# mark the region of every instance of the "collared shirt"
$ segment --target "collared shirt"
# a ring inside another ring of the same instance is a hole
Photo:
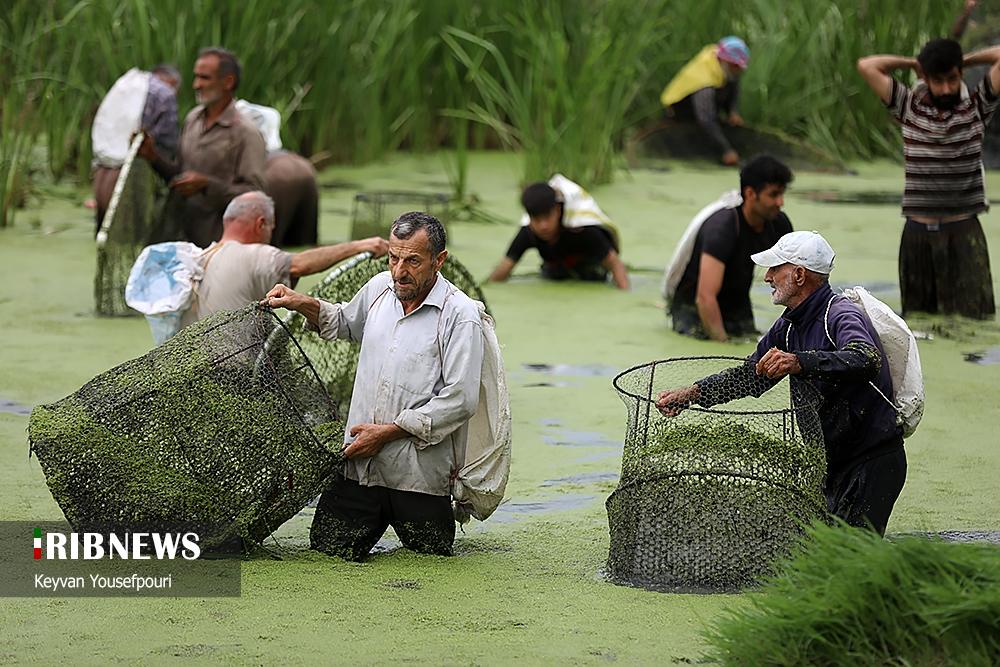
[[[345,443],[351,442],[350,430],[357,424],[396,424],[412,436],[387,443],[375,457],[349,459],[345,464],[345,475],[365,486],[377,486],[437,495],[449,495],[451,473],[462,465],[469,421],[478,407],[483,351],[482,323],[476,303],[441,275],[419,308],[406,315],[392,288],[390,272],[383,272],[371,279],[349,303],[333,304],[321,301],[318,332],[325,339],[339,338],[362,342],[345,433]]]
[[[927,85],[921,81],[911,90],[893,78],[887,108],[901,124],[904,144],[905,186],[902,211],[904,216],[923,218],[954,218],[970,217],[988,209],[983,180],[982,145],[984,131],[1000,103],[1000,99],[992,89],[988,74],[979,86],[970,93],[963,84],[961,100],[953,109],[939,110],[932,103]]]
[[[241,115],[231,102],[211,126],[205,127],[205,107],[201,105],[194,108],[186,118],[180,141],[179,170],[200,172],[209,178],[208,186],[202,191],[184,199],[183,213],[185,230],[195,230],[198,237],[190,239],[202,246],[220,238],[222,229],[222,215],[229,202],[238,195],[255,190],[263,190],[266,161],[266,151],[264,141],[259,131]]]

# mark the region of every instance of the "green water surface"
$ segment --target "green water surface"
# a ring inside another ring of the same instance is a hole
[[[270,546],[283,560],[260,557],[244,563],[241,599],[0,599],[0,662],[114,662],[363,663],[410,662],[438,664],[583,663],[665,663],[698,659],[705,646],[700,634],[725,608],[744,603],[740,596],[672,595],[614,586],[600,577],[609,543],[604,501],[614,487],[625,424],[625,410],[611,387],[611,373],[656,358],[690,355],[744,355],[753,343],[723,344],[686,339],[670,332],[659,291],[661,272],[691,215],[723,191],[737,186],[735,171],[673,164],[669,170],[623,171],[593,194],[621,231],[624,259],[634,269],[628,293],[603,285],[543,283],[536,275],[538,258],[527,254],[509,284],[485,286],[504,352],[514,420],[513,464],[506,505],[486,524],[474,524],[456,538],[456,558],[421,556],[397,548],[390,534],[382,552],[363,565],[348,563],[306,551],[311,509],[286,524]],[[148,350],[153,342],[142,318],[100,319],[93,315],[92,279],[95,264],[91,212],[81,206],[87,190],[63,187],[19,214],[16,227],[0,230],[0,265],[4,278],[0,298],[0,398],[28,407],[67,396],[96,374]],[[1000,488],[997,484],[1000,366],[967,363],[962,354],[998,345],[997,326],[963,323],[959,337],[947,337],[952,325],[933,321],[934,339],[920,341],[928,404],[922,427],[907,443],[909,476],[888,528],[890,532],[999,528]],[[892,306],[899,308],[896,263],[901,217],[893,205],[833,205],[795,196],[795,189],[901,190],[902,170],[894,164],[861,165],[857,176],[798,174],[785,201],[794,227],[821,231],[837,251],[835,285],[869,284]],[[510,224],[455,223],[449,248],[479,278],[485,278],[517,230],[519,164],[515,155],[481,154],[471,160],[470,187],[488,211],[510,219]],[[404,156],[366,167],[328,169],[320,180],[345,186],[323,189],[321,241],[347,240],[353,188],[449,191],[442,156]],[[0,520],[52,520],[61,518],[36,461],[27,459],[26,414],[0,411]],[[761,285],[752,294],[759,324],[765,326],[780,313]],[[982,217],[994,253],[995,287],[999,294],[997,255],[1000,239],[996,213]],[[527,364],[561,364],[560,374],[529,370]],[[989,175],[990,194],[1000,196],[997,176]]]

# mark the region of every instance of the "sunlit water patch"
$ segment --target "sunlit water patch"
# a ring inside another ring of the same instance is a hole
[[[993,365],[1000,364],[1000,347],[993,347],[983,351],[971,352],[963,353],[965,361],[982,365]]]
[[[27,416],[30,415],[32,408],[18,403],[7,398],[0,397],[0,412]]]
[[[584,508],[595,499],[595,495],[579,494],[565,494],[554,498],[532,501],[506,502],[500,505],[489,520],[501,523],[507,523],[526,516],[558,512],[565,512]]]
[[[619,474],[612,472],[594,472],[592,473],[584,473],[558,478],[546,480],[540,485],[543,487],[549,487],[569,485],[583,485],[608,482],[615,483],[619,480]]]

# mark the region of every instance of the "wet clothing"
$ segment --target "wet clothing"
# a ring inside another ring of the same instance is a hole
[[[985,129],[1000,103],[987,75],[979,86],[970,93],[963,83],[961,98],[956,108],[940,111],[931,103],[927,86],[921,81],[912,90],[893,79],[887,108],[902,125],[906,184],[903,199],[903,213],[907,218],[900,243],[899,270],[903,314],[921,312],[962,315],[979,319],[989,319],[995,315],[995,303],[986,241],[976,215],[988,209],[983,178],[982,146]],[[929,225],[909,219],[913,217],[941,219],[960,215],[969,217],[962,220]]]
[[[202,254],[201,262],[204,269],[203,277],[198,286],[193,304],[183,315],[182,327],[222,310],[234,310],[262,299],[276,283],[291,284],[290,274],[292,255],[266,244],[247,244],[231,241],[220,244],[214,243]]]
[[[791,378],[793,382],[807,381],[818,391],[821,401],[817,409],[826,447],[827,473],[824,491],[829,505],[839,517],[862,526],[866,519],[884,525],[905,479],[905,462],[901,428],[897,425],[895,408],[889,402],[893,395],[892,382],[880,340],[867,316],[847,299],[835,293],[825,284],[794,309],[787,309],[762,338],[746,364],[698,381],[700,396],[696,403],[707,407],[745,396],[760,396],[778,382],[755,374],[755,364],[772,347],[797,354],[803,372]]]
[[[408,548],[449,555],[455,532],[450,500],[451,478],[463,465],[469,421],[478,407],[484,348],[482,325],[477,304],[440,274],[421,306],[405,316],[388,271],[373,277],[348,304],[321,303],[318,328],[310,327],[326,339],[338,338],[362,342],[345,433],[345,443],[352,442],[351,429],[360,423],[397,424],[409,436],[387,443],[374,457],[347,459],[342,474],[322,495],[311,535],[313,547],[352,559],[362,559],[390,524]]]
[[[345,443],[351,442],[350,430],[357,424],[395,424],[411,435],[386,444],[375,457],[347,460],[344,476],[365,486],[376,486],[441,496],[450,495],[450,475],[462,465],[469,422],[478,405],[483,352],[482,325],[476,303],[439,274],[428,296],[414,312],[404,316],[402,306],[392,289],[391,275],[387,270],[371,279],[348,304],[321,303],[318,332],[325,340],[340,338],[362,343],[345,432]]]
[[[456,531],[450,497],[390,489],[379,486],[364,486],[337,473],[331,480],[320,499],[310,531],[311,548],[349,560],[360,561],[366,557],[390,525],[405,547],[418,552],[450,556]]]
[[[977,216],[964,220],[933,225],[918,222],[908,218],[904,226],[899,251],[899,280],[904,317],[913,312],[955,314],[978,319],[991,319],[996,313],[993,285],[986,239]]]
[[[725,135],[719,121],[720,111],[728,115],[738,111],[739,82],[731,81],[718,88],[701,88],[670,107],[673,117],[682,122],[696,122],[701,129],[718,149],[721,154],[733,149],[731,144]]]
[[[794,230],[785,213],[780,213],[775,220],[766,222],[762,231],[757,232],[747,223],[741,207],[722,209],[705,220],[698,232],[690,260],[678,285],[670,305],[673,327],[678,333],[702,337],[706,336],[696,305],[697,287],[702,253],[706,253],[725,264],[722,285],[717,298],[726,332],[731,336],[756,334],[749,292],[753,281],[755,266],[750,256],[773,246],[785,234]]]
[[[610,232],[596,225],[575,228],[563,227],[555,244],[550,244],[538,238],[528,226],[521,227],[508,249],[505,256],[514,262],[519,261],[526,250],[536,248],[543,261],[541,272],[544,277],[555,280],[570,279],[603,281],[607,279],[607,271],[601,264],[614,248]]]
[[[900,446],[890,448],[882,453],[873,455],[851,466],[844,467],[832,477],[828,476],[825,493],[828,513],[842,519],[851,526],[872,528],[884,536],[891,511],[905,481],[907,465],[904,449]]]
[[[185,238],[204,248],[222,236],[222,217],[227,204],[238,195],[255,190],[263,190],[266,159],[265,144],[260,132],[238,112],[234,104],[230,104],[210,127],[205,126],[205,106],[199,105],[188,114],[181,134],[178,160],[161,159],[153,166],[168,179],[187,171],[196,171],[208,177],[209,182],[205,189],[188,198],[172,191],[167,207],[174,224],[179,224]]]

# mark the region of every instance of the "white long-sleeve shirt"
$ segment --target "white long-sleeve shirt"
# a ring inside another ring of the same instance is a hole
[[[349,459],[345,464],[345,475],[365,486],[378,486],[437,495],[449,495],[451,472],[462,465],[469,421],[478,405],[483,352],[482,324],[476,303],[441,275],[421,305],[407,316],[393,290],[390,272],[383,272],[371,279],[349,303],[321,303],[318,332],[324,339],[342,338],[362,342],[345,433],[345,443],[351,442],[350,430],[359,423],[395,424],[413,436],[388,442],[375,457]]]

